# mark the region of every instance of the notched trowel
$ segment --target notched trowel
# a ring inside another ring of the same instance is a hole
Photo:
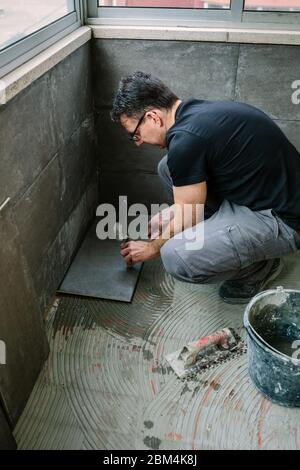
[[[245,348],[244,343],[236,332],[231,328],[226,328],[219,330],[210,335],[202,337],[196,341],[189,343],[180,350],[169,354],[165,358],[172,368],[180,378],[191,376],[233,357],[244,352]]]

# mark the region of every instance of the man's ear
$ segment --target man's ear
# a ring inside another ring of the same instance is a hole
[[[153,110],[149,110],[147,113],[147,116],[149,116],[149,118],[153,119],[157,119],[157,110],[155,109],[151,109]]]
[[[154,110],[150,110],[149,113],[150,117],[155,120],[155,122],[160,124],[160,127],[164,126],[163,125],[163,114],[161,110],[159,109],[152,109]]]

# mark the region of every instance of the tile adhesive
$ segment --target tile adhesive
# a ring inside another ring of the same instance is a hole
[[[273,404],[255,387],[248,373],[247,354],[242,354],[203,371],[191,380],[180,379],[165,359],[168,354],[180,350],[193,340],[230,327],[245,341],[247,332],[243,327],[244,306],[227,304],[218,297],[218,285],[195,285],[176,281],[164,271],[161,261],[157,259],[145,263],[132,303],[76,297],[60,297],[58,307],[49,313],[46,324],[51,351],[48,359],[14,432],[19,449],[158,449],[162,450],[233,449],[300,449],[300,408],[290,408]],[[299,289],[300,253],[292,256],[287,262],[289,269],[283,272],[277,282],[292,289]]]

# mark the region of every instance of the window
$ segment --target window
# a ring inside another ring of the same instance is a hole
[[[62,37],[80,26],[80,21],[79,0],[0,0],[0,77],[9,72],[49,46]]]
[[[165,8],[218,8],[216,9],[225,8],[230,8],[230,0],[215,0],[211,2],[202,0],[99,0],[98,6],[115,7],[130,7]]]
[[[87,0],[87,19],[89,24],[116,25],[142,25],[165,26],[191,26],[238,27],[269,28],[300,29],[300,0],[213,0],[209,1],[201,0]]]
[[[289,12],[300,11],[300,0],[245,0],[244,9],[250,11],[268,11]]]

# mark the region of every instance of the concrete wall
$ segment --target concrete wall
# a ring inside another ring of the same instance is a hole
[[[13,215],[13,221],[27,268],[24,272],[27,282],[31,284],[38,298],[40,311],[44,312],[55,292],[86,229],[88,222],[94,214],[97,198],[96,158],[93,105],[91,83],[91,65],[90,42],[81,47],[19,94],[5,106],[0,107],[0,202],[11,197],[10,205]]]
[[[175,41],[129,40],[108,40],[98,39],[93,41],[93,68],[96,121],[97,132],[101,146],[99,150],[101,172],[100,181],[102,199],[116,203],[117,194],[128,194],[129,200],[148,203],[162,201],[164,197],[156,172],[157,162],[163,153],[152,148],[137,148],[130,142],[122,129],[110,121],[109,116],[114,94],[121,76],[140,70],[154,73],[163,80],[183,99],[191,96],[213,100],[224,99],[242,101],[255,105],[274,118],[300,152],[300,105],[294,105],[291,101],[292,90],[291,85],[294,80],[300,79],[300,46],[248,45]]]

